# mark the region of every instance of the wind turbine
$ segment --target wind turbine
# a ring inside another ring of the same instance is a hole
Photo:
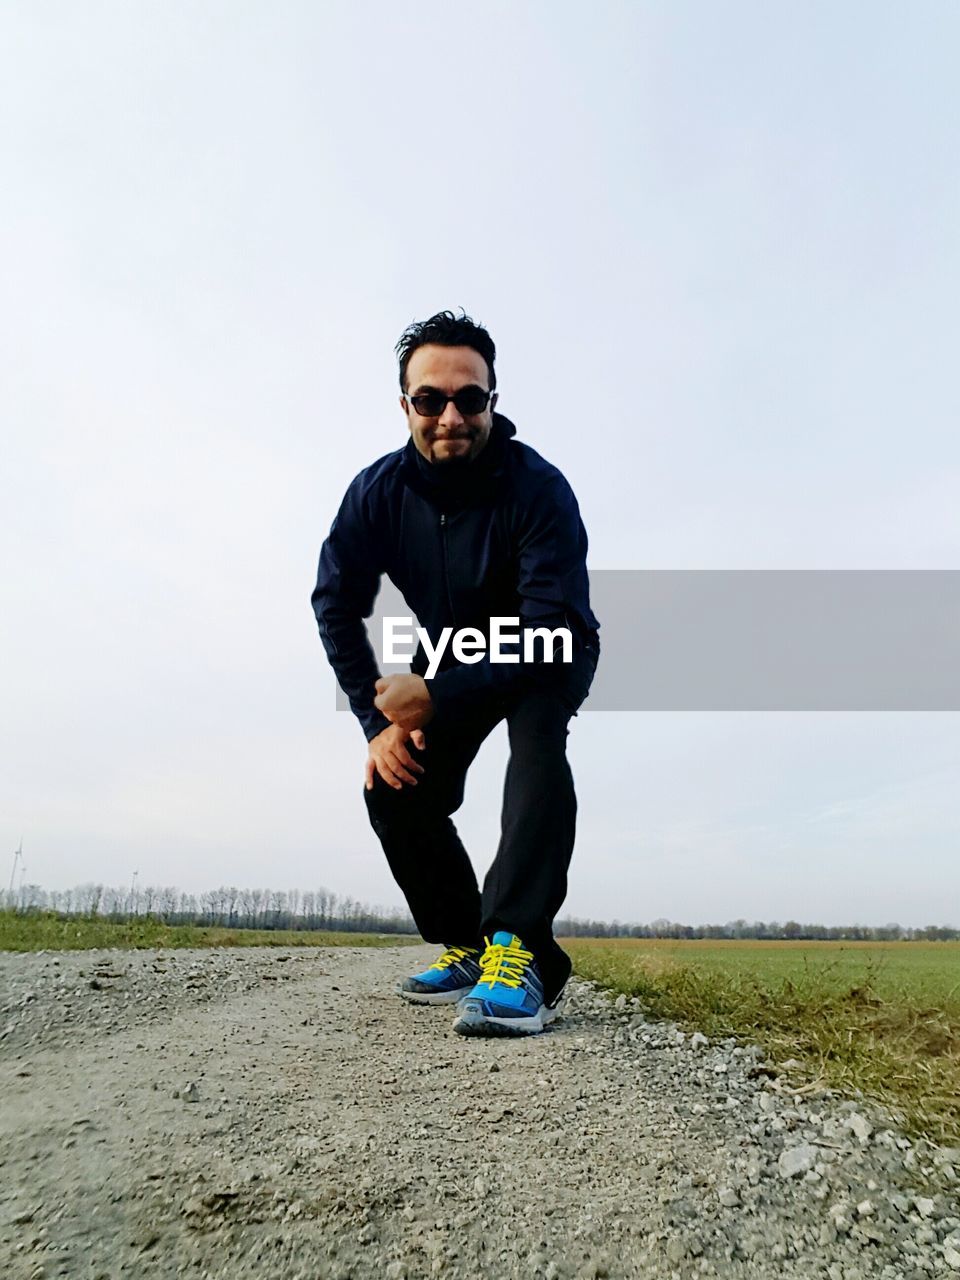
[[[12,898],[14,890],[14,883],[18,861],[19,859],[21,866],[21,887],[22,889],[23,871],[22,866],[23,862],[22,847],[22,837],[18,848],[14,853],[13,865],[10,879],[9,892]]]

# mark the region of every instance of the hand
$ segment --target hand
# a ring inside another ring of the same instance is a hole
[[[432,719],[434,710],[427,684],[421,676],[412,674],[400,674],[378,678],[375,684],[377,695],[373,705],[395,725],[407,730],[420,729]]]
[[[422,774],[424,767],[414,760],[404,744],[408,738],[418,750],[424,750],[426,746],[424,734],[419,729],[409,732],[395,725],[391,725],[368,742],[368,757],[365,768],[365,789],[372,790],[375,770],[387,784],[400,791],[404,781],[414,786],[418,783],[411,771]]]

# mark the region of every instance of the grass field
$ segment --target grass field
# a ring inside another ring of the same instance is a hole
[[[576,972],[616,992],[637,996],[649,1012],[714,1037],[732,1036],[761,1045],[774,1061],[798,1060],[802,1065],[789,1076],[805,1084],[820,1084],[846,1092],[858,1090],[895,1108],[910,1130],[950,1144],[960,1143],[960,943],[859,943],[568,939],[562,942],[573,958]]]
[[[98,948],[169,948],[235,946],[381,946],[419,943],[420,938],[408,935],[315,931],[229,929],[216,927],[173,926],[151,919],[138,919],[128,922],[81,918],[60,919],[53,913],[20,914],[4,909],[0,914],[0,951],[76,950]]]

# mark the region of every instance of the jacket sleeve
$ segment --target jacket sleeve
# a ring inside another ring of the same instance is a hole
[[[359,476],[349,486],[320,553],[317,580],[311,599],[323,645],[338,682],[369,741],[391,723],[373,704],[375,693],[374,685],[380,674],[363,620],[371,615],[379,588],[382,570],[364,505],[360,480]]]
[[[575,648],[584,634],[585,622],[575,604],[588,593],[586,566],[587,539],[574,493],[565,478],[558,473],[542,486],[524,512],[517,542],[519,614],[519,631],[527,627],[570,627]],[[445,717],[482,703],[487,698],[508,693],[551,677],[559,662],[560,644],[555,640],[553,664],[544,663],[546,646],[538,639],[532,661],[524,661],[521,642],[511,648],[519,660],[513,663],[491,662],[489,653],[478,663],[458,665],[438,673],[428,684],[436,715]],[[505,644],[501,652],[512,652]]]

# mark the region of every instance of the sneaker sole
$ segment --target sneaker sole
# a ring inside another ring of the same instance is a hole
[[[415,1004],[428,1005],[458,1003],[472,988],[472,986],[445,992],[429,993],[411,992],[398,987],[397,992],[405,1001]]]
[[[553,1007],[542,1005],[535,1016],[521,1019],[513,1018],[497,1018],[492,1016],[477,1014],[461,1014],[453,1023],[453,1030],[463,1036],[509,1037],[514,1038],[541,1033],[561,1015],[563,1003],[562,999]]]

